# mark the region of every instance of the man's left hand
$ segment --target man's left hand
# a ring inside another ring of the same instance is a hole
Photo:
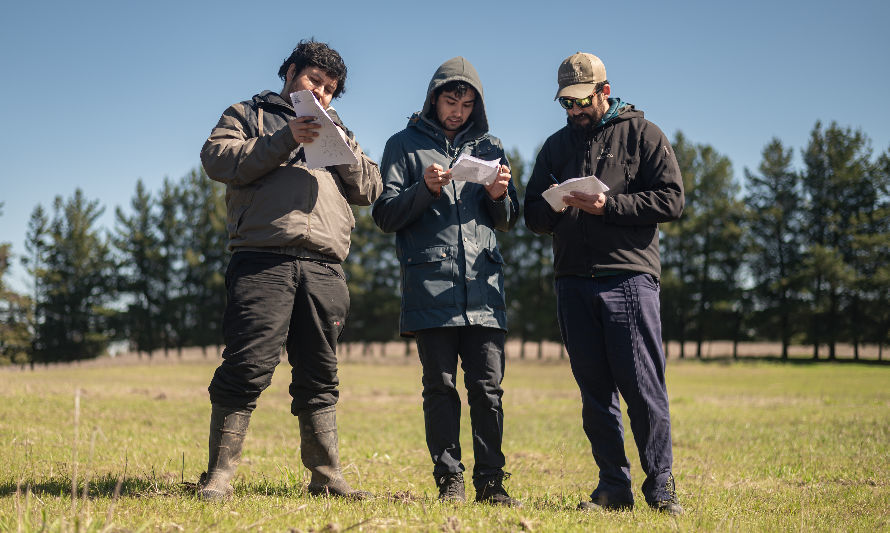
[[[511,176],[510,169],[505,165],[500,165],[498,171],[495,181],[485,187],[486,190],[489,196],[492,200],[500,200],[504,198],[509,184],[511,180]]]
[[[592,215],[603,215],[606,201],[606,197],[604,193],[600,193],[593,195],[586,194],[581,192],[575,191],[563,197],[563,201],[567,206],[576,207]]]

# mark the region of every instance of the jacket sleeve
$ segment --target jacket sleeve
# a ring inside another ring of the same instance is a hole
[[[547,201],[542,196],[543,191],[547,190],[553,182],[551,178],[551,165],[547,156],[547,142],[536,157],[536,159],[532,174],[527,185],[524,204],[525,223],[530,230],[539,234],[552,234],[555,226],[564,214],[560,212],[555,212]]]
[[[508,186],[507,193],[502,199],[496,200],[492,200],[487,193],[484,196],[484,201],[487,209],[493,221],[495,230],[507,232],[516,224],[519,214],[519,206],[517,193],[512,178]],[[510,163],[506,158],[501,148],[501,163],[510,167]]]
[[[622,225],[649,225],[679,219],[684,206],[684,193],[682,179],[677,161],[672,148],[664,134],[653,124],[649,123],[641,136],[640,148],[640,163],[636,177],[628,176],[638,183],[638,192],[619,194],[609,197],[605,205],[604,221],[611,224]]]
[[[411,224],[419,218],[435,198],[422,179],[412,180],[411,171],[408,164],[408,155],[395,135],[387,141],[381,162],[383,186],[383,191],[372,207],[372,216],[375,222],[381,230],[388,233],[397,231]]]
[[[212,179],[226,184],[239,186],[246,185],[265,175],[276,168],[287,159],[298,144],[287,126],[273,133],[257,137],[251,136],[249,132],[256,129],[255,119],[249,118],[247,105],[240,103],[227,108],[201,149],[201,161],[208,176]]]
[[[333,167],[340,179],[346,200],[351,204],[364,206],[369,205],[379,197],[382,187],[381,174],[378,166],[375,162],[365,155],[358,143],[350,136],[346,141],[358,159],[357,163],[353,165],[337,165]]]

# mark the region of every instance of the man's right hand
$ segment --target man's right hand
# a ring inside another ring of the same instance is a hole
[[[321,128],[321,125],[315,122],[316,117],[310,116],[304,116],[302,117],[298,117],[289,121],[288,124],[292,134],[297,143],[307,144],[312,142],[319,134],[315,130]]]
[[[433,164],[425,169],[424,176],[424,180],[427,187],[433,195],[437,197],[440,195],[442,186],[447,185],[450,181],[450,171],[444,171],[443,167],[437,164]]]

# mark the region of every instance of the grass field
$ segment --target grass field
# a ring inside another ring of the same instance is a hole
[[[405,364],[344,364],[341,369],[340,446],[345,475],[353,485],[378,494],[374,501],[360,503],[311,498],[304,493],[309,474],[299,462],[297,421],[289,414],[288,365],[282,364],[252,419],[232,500],[225,504],[199,502],[190,486],[205,467],[209,405],[206,389],[215,361],[71,367],[0,373],[0,531],[372,531],[377,530],[474,531],[666,531],[890,531],[890,366],[873,364],[669,362],[668,385],[672,403],[675,473],[685,515],[677,519],[651,512],[643,503],[631,512],[581,514],[574,508],[595,486],[596,470],[581,428],[579,396],[566,362],[508,362],[505,383],[505,449],[511,494],[525,501],[523,509],[504,509],[472,504],[438,504],[423,433],[419,366],[410,359]],[[631,439],[627,443],[639,505],[642,475]],[[472,468],[468,412],[465,407],[462,430],[466,467]]]

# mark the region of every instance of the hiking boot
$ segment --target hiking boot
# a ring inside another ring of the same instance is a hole
[[[674,477],[671,473],[665,484],[661,496],[656,500],[647,502],[652,509],[674,516],[679,516],[683,514],[683,510],[679,503],[678,496],[677,496]]]
[[[581,501],[576,509],[583,511],[628,511],[633,509],[634,505],[634,501],[614,502],[596,501],[593,500],[589,501]]]
[[[344,479],[340,468],[338,452],[338,437],[336,421],[336,408],[332,406],[298,415],[301,439],[301,458],[304,466],[311,471],[311,478],[308,487],[308,491],[311,495],[328,496],[334,496],[357,500],[364,500],[372,497],[371,493],[353,489]]]
[[[251,411],[228,408],[213,404],[212,408],[209,438],[209,459],[207,472],[202,474],[198,486],[198,494],[200,498],[207,500],[224,500],[230,498],[233,493],[233,488],[230,482],[240,461],[242,447],[251,415]]]
[[[444,474],[436,477],[436,484],[439,490],[438,500],[446,502],[466,502],[464,478],[462,472]]]
[[[511,498],[503,486],[503,481],[511,476],[509,473],[503,472],[493,476],[481,479],[478,483],[474,481],[476,488],[476,494],[475,501],[477,502],[510,507],[522,507],[521,501]]]
[[[577,508],[583,511],[621,511],[632,510],[634,506],[634,502],[633,495],[629,488],[625,491],[616,492],[602,489],[598,487],[591,495],[591,501],[581,501]]]

